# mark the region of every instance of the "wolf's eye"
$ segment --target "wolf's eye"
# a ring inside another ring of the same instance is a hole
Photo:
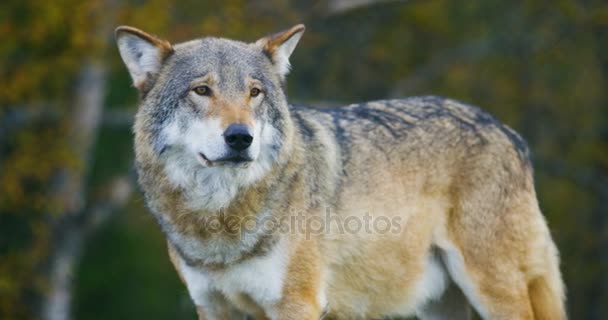
[[[252,97],[256,97],[261,93],[261,89],[257,88],[256,89],[255,87],[250,90],[250,96]]]
[[[211,90],[208,86],[202,85],[204,86],[199,86],[194,88],[193,90],[196,94],[204,96],[209,96],[211,92]]]

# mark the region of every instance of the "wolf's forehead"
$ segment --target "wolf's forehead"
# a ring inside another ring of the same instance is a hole
[[[264,76],[264,70],[268,68],[268,58],[258,49],[245,43],[225,39],[211,38],[205,38],[188,42],[175,46],[175,55],[174,72],[179,70],[182,75],[187,74],[194,78],[202,76],[210,73],[215,73],[218,77],[218,82],[234,83],[238,80],[243,80],[248,77],[259,78]]]

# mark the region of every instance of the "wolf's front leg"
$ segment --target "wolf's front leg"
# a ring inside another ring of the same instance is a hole
[[[200,320],[244,320],[248,319],[247,315],[241,312],[232,305],[220,292],[214,291],[210,291],[205,296],[203,301],[195,301],[198,318]]]
[[[181,280],[185,284],[192,299],[196,307],[199,320],[229,320],[233,319],[246,320],[246,315],[237,310],[226,298],[223,294],[208,287],[208,281],[205,275],[186,266],[173,246],[169,241],[168,248],[170,259],[174,266]]]
[[[269,314],[272,320],[319,320],[323,314],[326,303],[325,295],[323,291],[323,279],[322,264],[316,244],[314,240],[304,240],[291,249],[293,253],[290,257],[281,300],[273,309]]]
[[[317,320],[321,319],[323,312],[322,308],[312,301],[296,301],[297,297],[288,303],[287,303],[282,306],[277,314],[270,319],[275,320]]]

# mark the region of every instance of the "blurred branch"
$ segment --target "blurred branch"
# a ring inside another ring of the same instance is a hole
[[[111,108],[112,110],[105,110],[102,121],[102,125],[106,127],[118,128],[125,127],[131,127],[133,123],[135,115],[135,110],[131,109],[123,108],[117,109],[119,108]]]
[[[328,4],[328,15],[333,15],[342,14],[348,11],[365,7],[368,7],[377,4],[399,1],[403,2],[407,0],[330,0]]]
[[[58,121],[65,115],[57,111],[58,108],[54,107],[52,103],[48,103],[43,106],[16,106],[11,108],[0,120],[0,142],[14,132],[24,127],[35,123],[44,122],[54,122]],[[111,106],[102,108],[101,122],[97,125],[112,127],[128,127],[132,125],[135,113],[135,109],[119,106]]]

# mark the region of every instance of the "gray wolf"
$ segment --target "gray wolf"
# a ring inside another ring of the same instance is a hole
[[[324,110],[289,105],[284,88],[290,57],[305,30],[302,24],[251,43],[208,37],[174,45],[130,26],[116,29],[117,45],[141,98],[134,125],[136,166],[148,206],[166,235],[170,258],[197,308],[199,319],[227,319],[247,316],[257,319],[368,319],[414,315],[422,319],[469,319],[473,308],[483,319],[565,319],[564,290],[559,268],[558,253],[537,202],[527,145],[517,133],[478,108],[445,98],[421,97],[371,102]]]

